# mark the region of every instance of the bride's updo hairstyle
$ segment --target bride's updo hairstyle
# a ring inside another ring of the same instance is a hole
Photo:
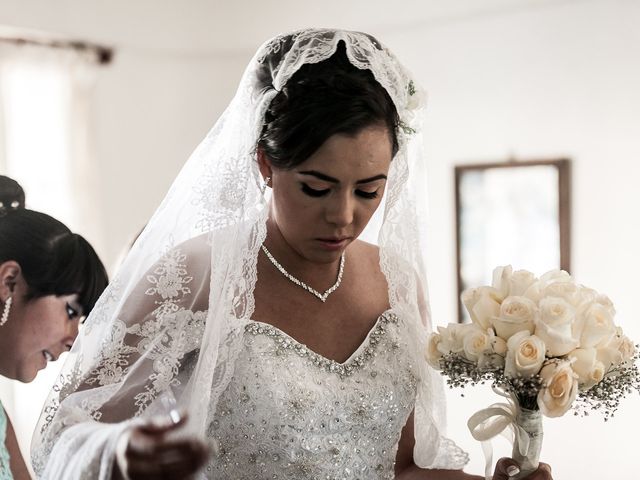
[[[78,300],[83,309],[83,315],[87,315],[108,283],[107,274],[103,265],[93,248],[82,236],[72,233],[65,225],[49,215],[24,208],[24,193],[21,188],[15,192],[22,195],[22,206],[14,208],[10,205],[16,205],[19,199],[4,188],[10,184],[2,180],[0,184],[0,198],[10,206],[2,208],[0,215],[0,264],[11,260],[19,263],[24,279],[28,286],[27,301],[49,295],[65,295],[78,294]]]
[[[376,80],[370,70],[357,68],[348,59],[345,46],[341,40],[335,53],[329,59],[316,63],[307,63],[295,72],[282,90],[273,98],[265,115],[263,128],[257,144],[264,152],[274,166],[283,169],[291,169],[305,161],[330,137],[335,134],[355,135],[364,128],[375,125],[385,126],[389,132],[394,157],[398,150],[397,134],[399,118],[395,105],[387,92]],[[268,55],[262,63],[268,71],[274,59]],[[267,81],[268,75],[264,75],[264,89],[273,88]],[[258,71],[258,82],[262,80]]]

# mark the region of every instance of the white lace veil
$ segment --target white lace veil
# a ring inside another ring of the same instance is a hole
[[[421,354],[430,325],[423,257],[425,250],[424,210],[426,202],[421,133],[422,92],[396,58],[374,38],[362,33],[315,28],[277,37],[262,46],[251,61],[229,106],[186,164],[85,324],[46,403],[33,439],[32,458],[37,473],[47,478],[109,478],[116,438],[130,419],[145,414],[160,393],[171,388],[179,403],[188,410],[194,432],[204,434],[206,420],[233,374],[235,360],[241,348],[242,330],[253,314],[258,250],[266,235],[267,201],[261,192],[255,149],[266,109],[275,95],[303,64],[319,62],[331,56],[343,40],[349,60],[358,68],[371,70],[379,83],[386,89],[400,114],[399,150],[391,164],[377,241],[381,254],[381,268],[388,280],[390,305],[400,317],[415,319],[414,352],[421,379],[415,411],[415,462],[423,467],[461,468],[467,458],[454,444],[441,436],[444,420],[444,399],[439,376],[426,365]]]

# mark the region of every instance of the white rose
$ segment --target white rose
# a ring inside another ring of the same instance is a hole
[[[540,375],[543,381],[543,386],[538,394],[537,402],[540,409],[543,414],[549,417],[557,417],[561,416],[569,410],[578,393],[578,379],[576,374],[571,367],[569,362],[553,362],[544,366],[541,371]]]
[[[543,297],[543,286],[541,281],[535,282],[527,288],[522,296],[527,298],[531,300],[537,304]]]
[[[534,335],[529,335],[529,331],[521,331],[510,337],[507,343],[508,348],[506,357],[504,374],[513,378],[520,376],[527,378],[537,374],[540,370],[545,359],[545,346],[543,341]]]
[[[600,345],[606,345],[611,339],[615,333],[615,326],[613,322],[613,316],[607,307],[598,303],[592,303],[582,307],[578,312],[576,321],[574,325],[574,337],[579,338],[581,348],[585,348],[594,347]]]
[[[615,316],[616,312],[613,303],[608,296],[602,294],[598,294],[595,299],[595,302],[601,305],[606,308],[609,313],[612,317]]]
[[[499,291],[502,298],[504,298],[511,294],[509,292],[510,284],[510,280],[513,270],[510,264],[506,266],[500,266],[495,268],[493,272],[492,279],[492,287]]]
[[[538,280],[533,273],[526,270],[518,270],[513,273],[509,279],[509,295],[516,296],[523,296]]]
[[[633,342],[623,334],[621,327],[617,327],[615,333],[609,342],[601,344],[597,347],[597,358],[604,364],[606,371],[613,366],[628,362],[633,358],[636,353],[636,348]]]
[[[435,369],[441,370],[440,361],[443,355],[438,348],[438,344],[439,344],[442,338],[439,333],[432,333],[428,336],[424,355],[427,363]]]
[[[627,362],[631,361],[636,354],[636,346],[630,338],[623,336],[620,343],[619,350],[622,356],[622,361]]]
[[[580,303],[581,299],[579,286],[574,283],[569,281],[556,281],[546,285],[542,292],[544,297],[554,297],[563,299],[571,305],[577,307]]]
[[[572,282],[573,280],[569,273],[563,270],[554,269],[547,272],[540,277],[540,281],[545,285],[547,285],[556,282]]]
[[[568,356],[573,370],[577,375],[580,389],[587,390],[601,381],[604,377],[605,371],[605,367],[603,363],[597,359],[597,353],[595,348],[579,348],[572,351]]]
[[[503,298],[498,290],[486,286],[466,290],[461,294],[461,299],[470,315],[472,322],[479,326],[484,330],[490,327],[492,324],[493,317],[497,316],[500,309],[500,303]]]
[[[547,347],[547,356],[562,356],[567,354],[578,346],[578,342],[573,333],[573,323],[575,319],[575,309],[565,300],[561,298],[550,297],[541,299],[539,306],[539,312],[538,321],[535,328],[535,335],[542,339]]]
[[[490,352],[492,347],[489,335],[476,325],[470,324],[471,328],[467,329],[464,335],[463,344],[463,351],[466,358],[471,361],[477,362],[480,356],[481,356],[486,352]]]
[[[525,297],[515,296],[510,296],[503,301],[500,307],[500,311],[498,317],[493,319],[493,325],[498,336],[502,337],[503,339],[508,340],[515,333],[525,330],[530,334],[534,332],[536,315],[537,315],[537,308],[534,302]]]
[[[503,356],[505,356],[507,351],[507,345],[506,341],[502,338],[496,335],[492,329],[489,329],[491,346],[493,353]]]
[[[437,327],[438,332],[440,335],[440,340],[437,342],[436,347],[442,354],[459,353],[463,351],[463,344],[465,325],[461,324],[450,324],[446,327]]]

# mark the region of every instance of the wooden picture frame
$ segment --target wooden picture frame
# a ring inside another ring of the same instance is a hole
[[[468,321],[468,315],[460,300],[461,293],[467,288],[491,284],[491,273],[496,266],[511,264],[515,270],[525,269],[539,275],[554,268],[560,268],[570,272],[571,218],[571,163],[569,159],[560,159],[498,162],[455,166],[456,245],[458,316],[460,322]]]

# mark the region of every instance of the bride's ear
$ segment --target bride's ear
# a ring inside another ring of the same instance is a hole
[[[262,176],[263,180],[265,180],[272,177],[272,169],[271,162],[262,148],[258,147],[257,150],[257,159],[260,172]]]
[[[11,259],[0,264],[0,299],[4,302],[13,294],[15,286],[21,275],[21,268],[19,264]]]

